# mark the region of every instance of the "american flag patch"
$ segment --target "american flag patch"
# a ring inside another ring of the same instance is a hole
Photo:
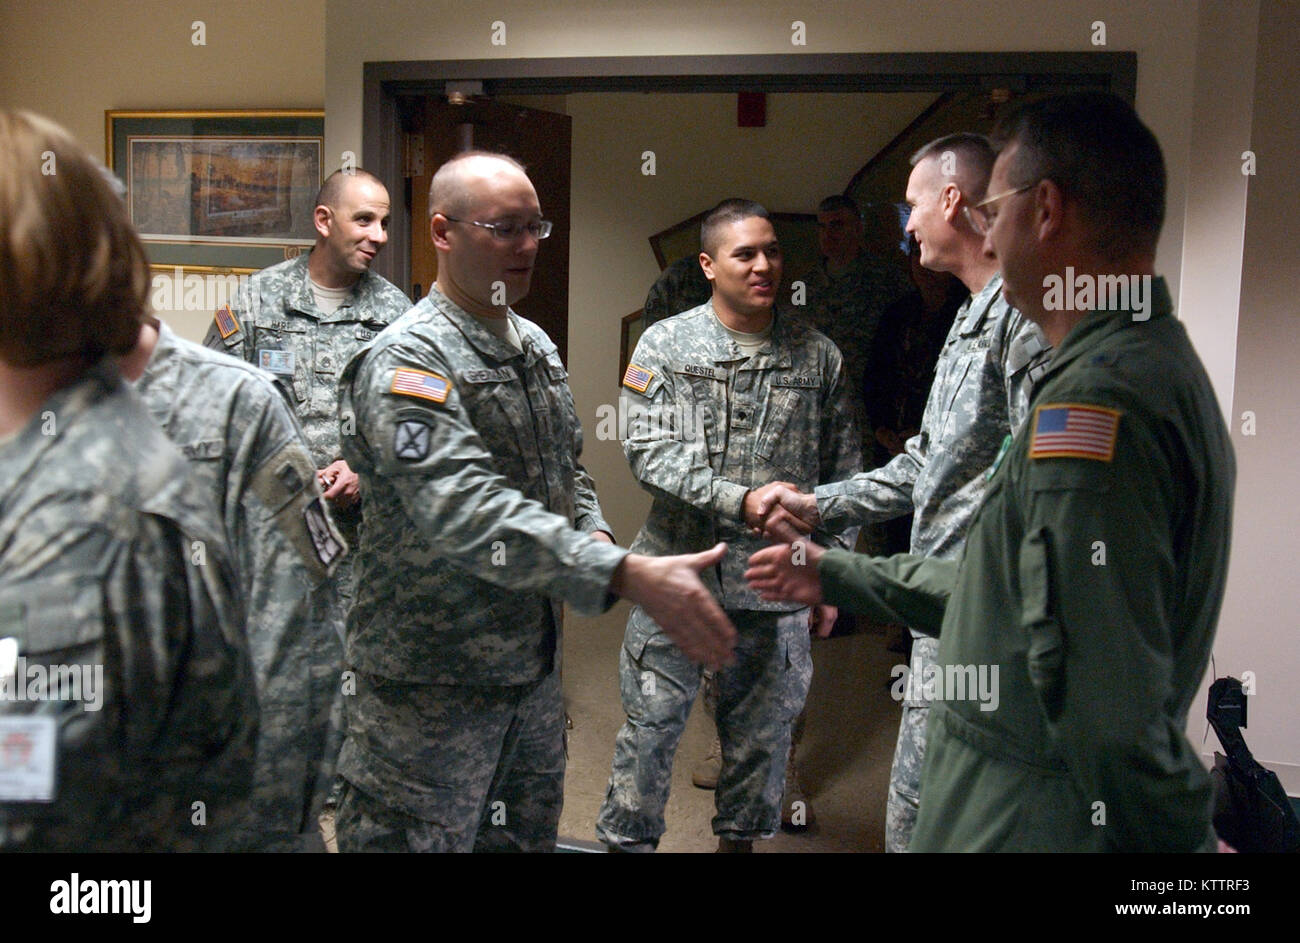
[[[231,308],[228,304],[215,311],[214,318],[220,334],[223,340],[227,339],[241,329],[239,324]]]
[[[654,375],[651,371],[630,362],[623,377],[623,385],[639,393],[645,393]]]
[[[1120,415],[1119,411],[1102,407],[1072,404],[1045,404],[1036,409],[1029,454],[1030,459],[1066,457],[1083,458],[1108,462],[1112,460]]]
[[[451,386],[447,379],[439,375],[408,368],[398,368],[395,372],[390,388],[390,392],[429,400],[438,403],[443,403],[446,399]]]

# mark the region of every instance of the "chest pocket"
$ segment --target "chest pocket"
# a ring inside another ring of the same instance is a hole
[[[464,371],[459,377],[461,401],[475,430],[493,456],[495,469],[523,491],[526,482],[539,478],[541,470],[537,452],[538,433],[534,432],[533,419],[522,383],[513,367],[499,367]]]
[[[819,466],[819,452],[817,445],[820,441],[817,390],[773,387],[769,391],[756,445],[757,456],[791,478],[793,483],[801,485],[815,483]]]
[[[292,352],[294,360],[292,376],[277,373],[276,380],[291,390],[295,402],[302,406],[310,404],[315,360],[315,351],[311,336],[306,328],[285,320],[257,324],[254,329],[254,341],[255,351],[268,350],[279,350]]]
[[[43,667],[47,686],[41,700],[18,701],[19,709],[12,709],[15,702],[0,698],[0,714],[50,713],[52,704],[54,712],[70,716],[81,713],[82,703],[98,712],[106,700],[104,662],[106,656],[102,604],[98,584],[62,579],[48,579],[15,587],[0,596],[0,640],[0,650],[23,659],[15,664],[0,664],[6,685],[21,684],[29,691],[35,665]],[[58,702],[60,692],[74,699]]]
[[[715,472],[721,471],[721,460],[726,447],[726,434],[723,418],[727,413],[724,400],[726,385],[722,380],[684,374],[677,376],[678,386],[686,395],[678,397],[678,402],[665,405],[672,413],[664,421],[672,421],[680,431],[684,441],[695,441],[707,456],[709,463]]]

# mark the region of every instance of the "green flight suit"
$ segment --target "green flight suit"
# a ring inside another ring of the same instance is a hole
[[[1184,732],[1189,707],[1205,672],[1226,581],[1235,463],[1227,431],[1208,378],[1170,304],[1163,279],[1154,280],[1149,320],[1128,312],[1091,312],[1069,333],[1033,394],[1032,415],[1001,457],[958,562],[902,556],[876,561],[837,551],[827,553],[818,567],[828,603],[900,620],[941,637],[935,686],[944,694],[931,717],[919,819],[910,850],[1212,851],[1209,776]],[[991,698],[955,697],[980,668],[997,670]]]

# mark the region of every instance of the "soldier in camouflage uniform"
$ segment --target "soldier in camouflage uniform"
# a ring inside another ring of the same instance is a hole
[[[698,306],[708,301],[711,295],[711,286],[699,264],[698,255],[689,255],[675,261],[665,268],[648,293],[643,308],[643,329],[659,321]]]
[[[837,195],[822,200],[818,208],[818,238],[821,257],[817,265],[804,277],[806,297],[803,310],[810,325],[831,339],[840,350],[844,360],[847,392],[861,433],[864,461],[873,455],[873,438],[862,399],[866,368],[871,358],[876,334],[882,315],[887,307],[910,290],[906,277],[892,260],[878,259],[867,252],[863,244],[863,221],[857,204],[850,197]]]
[[[315,211],[316,243],[310,254],[275,265],[254,275],[235,304],[217,311],[204,343],[210,348],[226,351],[271,373],[285,393],[300,422],[334,518],[349,544],[355,547],[361,514],[356,476],[342,456],[338,415],[338,382],[342,367],[386,326],[412,306],[406,295],[368,267],[386,243],[390,201],[383,183],[359,167],[353,172],[335,171],[322,186]],[[344,559],[333,582],[340,597],[330,617],[340,635],[355,592],[350,559]]]
[[[189,484],[187,464],[119,374],[112,356],[132,349],[149,289],[146,256],[121,204],[91,158],[61,128],[26,112],[0,114],[0,269],[0,850],[83,851],[191,850],[217,847],[244,812],[257,730],[257,706],[238,590],[211,500]],[[58,689],[33,686],[33,680],[58,674]],[[52,155],[58,172],[45,175]]]
[[[356,678],[339,770],[346,782],[335,819],[340,851],[553,851],[561,806],[564,768],[564,714],[560,692],[561,599],[583,612],[603,611],[619,593],[683,621],[682,645],[695,657],[717,664],[734,641],[733,631],[694,573],[718,562],[725,547],[684,559],[652,560],[614,547],[590,478],[579,462],[582,439],[564,366],[546,333],[508,308],[527,293],[540,240],[549,234],[533,187],[517,162],[499,156],[466,151],[439,169],[430,185],[431,233],[438,256],[438,280],[427,296],[345,367],[341,388],[343,422],[355,421],[356,436],[344,437],[345,457],[360,472],[367,516],[358,551],[359,594],[348,625],[347,661]]]
[[[770,838],[780,825],[780,802],[792,721],[802,707],[811,677],[810,611],[802,606],[761,602],[742,580],[745,558],[763,542],[748,530],[756,521],[751,509],[770,482],[787,482],[803,489],[845,477],[860,468],[858,442],[843,385],[841,356],[826,337],[772,309],[781,276],[781,256],[767,212],[756,203],[729,199],[713,210],[703,223],[701,262],[714,287],[712,301],[650,328],[641,338],[623,381],[624,408],[630,419],[624,446],[634,474],[655,500],[632,550],[652,554],[692,552],[726,539],[733,549],[706,581],[738,629],[737,665],[719,672],[716,718],[723,754],[713,826],[721,851],[747,851],[753,839]],[[673,757],[700,683],[700,669],[688,663],[664,635],[662,624],[638,607],[629,616],[620,663],[622,700],[629,719],[617,737],[609,787],[597,821],[597,834],[608,846],[633,851],[654,850],[663,832]]]
[[[166,324],[152,320],[142,329],[140,346],[123,365],[158,423],[189,460],[195,479],[224,512],[225,535],[236,560],[248,609],[248,639],[257,675],[262,724],[250,811],[232,850],[325,851],[317,819],[333,774],[341,733],[338,717],[330,724],[342,661],[342,643],[319,607],[329,598],[327,578],[347,550],[323,503],[313,461],[295,419],[269,376],[250,365],[179,338]]]
[[[1032,382],[1046,370],[1050,350],[1040,330],[1005,302],[996,262],[982,253],[983,239],[961,211],[983,197],[994,155],[983,136],[960,134],[937,139],[915,153],[906,198],[912,209],[907,228],[920,245],[922,265],[957,275],[973,293],[957,313],[940,356],[919,433],[907,441],[905,450],[886,465],[798,496],[786,491],[770,496],[775,505],[767,526],[772,535],[795,536],[783,527],[816,525],[833,528],[888,519],[915,511],[910,552],[946,560],[958,556],[972,517],[985,491],[987,472],[1007,437],[1024,423]],[[913,630],[912,662],[891,776],[886,817],[886,848],[905,852],[916,820],[929,705],[922,680],[932,672],[939,641]]]

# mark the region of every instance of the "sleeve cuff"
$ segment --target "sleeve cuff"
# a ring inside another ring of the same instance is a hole
[[[743,500],[749,489],[741,485],[729,481],[718,479],[713,482],[712,507],[716,515],[724,521],[734,522],[743,520]]]

